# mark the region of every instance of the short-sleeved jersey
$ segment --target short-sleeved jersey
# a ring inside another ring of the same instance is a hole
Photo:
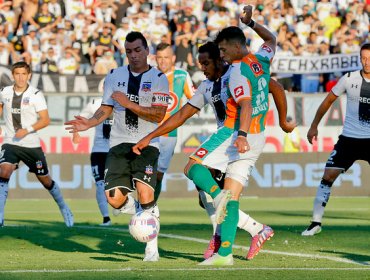
[[[169,82],[169,100],[166,114],[162,122],[162,123],[178,111],[182,105],[181,103],[184,93],[188,100],[194,95],[194,89],[192,81],[188,72],[182,69],[176,67],[171,71],[165,74]],[[177,129],[174,130],[167,134],[162,136],[177,137]]]
[[[36,147],[40,147],[40,140],[37,132],[30,133],[21,139],[15,138],[14,136],[17,130],[22,128],[26,128],[36,123],[38,119],[38,112],[45,110],[47,110],[47,105],[43,93],[39,90],[29,85],[27,89],[21,94],[15,93],[13,86],[9,86],[2,89],[0,93],[0,102],[3,107],[3,116],[5,121],[4,136],[4,143],[33,148]]]
[[[225,123],[226,127],[237,129],[239,128],[240,112],[240,108],[237,104],[243,99],[250,99],[252,106],[252,121],[248,133],[253,134],[260,133],[265,130],[266,116],[269,108],[268,97],[269,90],[268,86],[270,78],[270,64],[274,54],[273,50],[264,43],[255,54],[250,53],[247,55],[240,61],[233,63],[233,67],[230,74],[229,85],[230,97],[227,102],[227,117]]]
[[[207,104],[210,104],[214,112],[216,119],[218,128],[223,126],[226,116],[225,107],[229,96],[228,93],[228,85],[232,66],[226,66],[227,68],[226,72],[223,74],[221,78],[216,81],[204,80],[199,86],[196,91],[195,95],[190,99],[188,103],[194,107],[200,110]]]
[[[345,92],[347,93],[346,115],[342,134],[347,137],[360,138],[370,138],[370,81],[366,81],[361,74],[361,70],[348,73],[341,77],[336,85],[332,88],[332,92],[337,96],[339,96]]]
[[[109,150],[109,142],[111,127],[113,123],[113,122],[112,118],[108,118],[94,128],[96,129],[95,130],[94,141],[92,149],[92,153],[103,152],[108,152]],[[82,116],[86,118],[91,118],[100,106],[101,106],[102,98],[94,98],[84,107],[80,114]]]
[[[113,117],[114,121],[110,136],[110,148],[122,143],[136,143],[155,129],[158,125],[158,123],[147,121],[141,118],[133,112],[120,105],[111,98],[114,91],[124,92],[130,101],[134,102],[144,107],[162,106],[167,108],[169,87],[167,78],[163,73],[156,69],[151,67],[145,72],[140,74],[132,73],[127,66],[123,66],[111,71],[107,76],[104,83],[104,92],[102,105],[113,106]],[[154,138],[149,144],[158,148],[158,138]]]

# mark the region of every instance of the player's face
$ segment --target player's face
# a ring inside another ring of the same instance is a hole
[[[156,60],[158,67],[158,69],[164,73],[170,72],[174,64],[175,57],[171,48],[172,47],[167,47],[166,49],[159,51],[157,51],[156,56]]]
[[[198,60],[201,66],[201,69],[206,77],[208,79],[212,81],[216,80],[218,79],[217,74],[215,62],[211,59],[209,58],[209,54],[207,53],[199,53],[199,55]]]
[[[361,63],[363,68],[363,72],[367,75],[369,75],[370,73],[370,50],[367,50],[365,49],[361,51]]]
[[[226,62],[229,64],[231,64],[234,62],[233,61],[241,59],[243,56],[241,52],[240,51],[240,47],[238,43],[234,42],[229,42],[225,40],[224,40],[219,43],[219,47],[221,54],[221,58]]]
[[[133,42],[127,42],[126,40],[125,45],[126,53],[130,67],[133,72],[137,72],[140,73],[146,71],[148,66],[147,62],[147,58],[149,54],[149,50],[143,46],[142,40],[138,39]]]
[[[25,89],[27,87],[29,79],[30,79],[31,75],[31,73],[28,73],[26,69],[27,68],[15,68],[12,74],[15,82],[15,87],[19,90]]]

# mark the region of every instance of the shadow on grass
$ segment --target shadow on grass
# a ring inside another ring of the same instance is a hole
[[[21,224],[20,226],[6,226],[0,229],[0,240],[5,237],[29,242],[45,249],[60,252],[66,252],[96,254],[100,254],[105,256],[91,256],[91,259],[110,262],[116,262],[129,261],[127,258],[141,260],[143,259],[146,244],[138,242],[131,237],[126,226],[99,227],[88,224],[76,224],[75,227],[68,228],[61,222],[52,222],[28,220],[18,220],[6,220],[9,222],[15,222]],[[161,249],[159,243],[159,252],[161,259],[177,259],[181,258],[198,262],[203,260],[202,255],[191,253]],[[162,230],[168,232],[169,230],[179,232],[186,234],[189,229],[193,231],[202,227],[202,225],[176,224],[178,225],[163,225]],[[205,231],[201,230],[202,234]]]

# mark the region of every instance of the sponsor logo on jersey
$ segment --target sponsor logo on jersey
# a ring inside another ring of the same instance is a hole
[[[262,49],[269,53],[273,52],[272,51],[272,50],[269,46],[265,45],[264,46],[263,44]]]
[[[167,110],[168,113],[172,111],[177,107],[179,102],[178,97],[174,92],[170,91],[169,94],[168,100],[167,101],[168,105]]]
[[[43,166],[42,161],[37,161],[36,164],[36,168],[39,169],[43,168]]]
[[[22,104],[25,105],[29,105],[30,99],[30,97],[25,97],[24,99],[23,97]]]
[[[153,167],[150,165],[149,165],[145,167],[145,174],[150,175],[154,174],[153,173]]]
[[[234,94],[236,98],[241,96],[244,95],[244,91],[242,86],[239,86],[234,89]]]
[[[125,87],[125,83],[127,82],[118,82],[117,86],[118,84],[118,87],[123,86],[121,87]]]
[[[11,108],[11,113],[14,114],[21,114],[21,109],[19,108]]]
[[[208,152],[206,149],[202,148],[201,148],[196,152],[196,156],[200,157],[198,158],[203,158]]]
[[[144,82],[143,81],[141,90],[145,92],[150,92],[151,90],[151,82]]]
[[[150,177],[146,175],[144,175],[143,180],[149,182],[151,181],[151,177]]]
[[[260,63],[256,62],[252,62],[250,66],[251,70],[256,74],[258,75],[259,74],[262,72],[262,65]]]

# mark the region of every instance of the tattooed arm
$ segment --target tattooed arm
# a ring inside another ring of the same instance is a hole
[[[67,125],[66,130],[69,130],[70,133],[74,133],[80,131],[84,131],[92,127],[96,126],[102,122],[110,116],[113,110],[113,107],[105,105],[101,105],[91,118],[89,119],[79,116],[75,116],[75,119],[70,121],[65,122],[65,125]]]

